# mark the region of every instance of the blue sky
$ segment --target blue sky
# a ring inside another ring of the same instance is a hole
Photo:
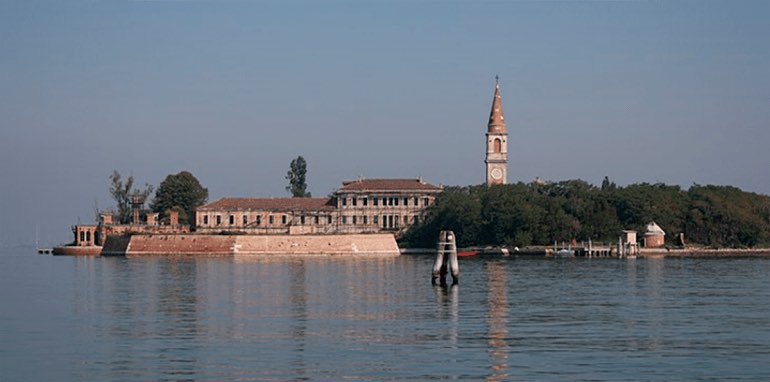
[[[189,170],[209,189],[211,201],[223,196],[287,196],[284,176],[292,159],[301,154],[308,160],[308,187],[315,196],[327,195],[344,180],[359,177],[422,177],[436,184],[465,185],[484,182],[484,135],[493,93],[495,75],[499,75],[509,136],[509,181],[583,179],[597,185],[605,175],[617,183],[726,184],[769,195],[770,139],[770,2],[756,1],[253,1],[72,1],[0,1],[0,243],[31,242],[37,224],[41,240],[54,244],[69,239],[69,224],[92,221],[94,207],[111,208],[107,178],[114,169],[155,186],[171,173]]]

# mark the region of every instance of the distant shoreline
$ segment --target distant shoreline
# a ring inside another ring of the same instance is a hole
[[[770,257],[770,247],[754,248],[708,248],[695,247],[691,248],[640,248],[637,256],[642,257]],[[509,247],[508,250],[509,256],[533,256],[550,257],[548,253],[552,246],[532,246],[523,248],[518,251]],[[457,251],[475,251],[480,255],[489,256],[502,255],[502,249],[507,247],[497,247],[488,246],[484,247],[462,248]],[[437,251],[431,248],[401,248],[401,253],[408,255],[434,255]],[[614,255],[612,256],[598,256],[606,258],[618,258]]]
[[[728,248],[696,248],[674,249],[657,248],[653,249],[640,249],[639,256],[646,256],[653,257],[660,256],[683,257],[731,257],[754,256],[770,256],[770,248],[752,248],[748,249]]]

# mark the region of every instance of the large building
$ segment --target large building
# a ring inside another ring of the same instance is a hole
[[[343,182],[342,186],[335,194],[340,221],[340,230],[346,232],[358,232],[370,230],[400,232],[413,224],[418,223],[425,209],[432,204],[442,188],[425,182],[420,178],[415,179],[361,179]]]
[[[419,178],[413,179],[360,179],[343,182],[342,186],[329,198],[224,198],[200,207],[196,210],[196,230],[200,232],[238,232],[267,234],[354,233],[391,232],[398,234],[420,220],[426,208],[432,204],[442,188],[426,182]]]
[[[499,81],[496,81],[495,91],[486,134],[486,155],[485,159],[486,169],[486,185],[507,184],[507,167],[508,159],[506,126],[501,99]]]
[[[426,208],[432,204],[442,188],[426,182],[421,179],[361,179],[346,181],[330,198],[224,198],[198,208],[196,214],[196,230],[200,232],[238,232],[267,234],[338,233],[402,232],[422,219]],[[497,80],[486,135],[486,185],[506,184],[508,158],[506,125],[502,107],[499,82]]]

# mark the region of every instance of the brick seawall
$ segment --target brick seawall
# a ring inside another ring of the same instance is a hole
[[[132,256],[155,255],[200,255],[215,256],[219,255],[254,256],[398,256],[400,252],[392,234],[354,234],[324,235],[214,235],[192,234],[175,234],[171,235],[132,235],[119,245],[109,246],[110,237],[105,248],[111,247],[109,253],[105,252],[104,255],[123,255]]]

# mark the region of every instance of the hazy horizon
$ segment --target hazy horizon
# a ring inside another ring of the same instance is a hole
[[[326,196],[346,180],[362,177],[422,177],[433,184],[470,185],[484,182],[484,141],[496,75],[499,75],[509,140],[509,182],[580,179],[599,185],[606,175],[619,185],[644,182],[674,184],[686,188],[694,183],[736,186],[747,191],[770,194],[770,178],[761,174],[770,164],[766,142],[770,141],[770,24],[766,23],[770,3],[759,1],[416,2],[134,1],[10,1],[0,3],[0,208],[0,244],[32,243],[37,226],[41,243],[56,244],[70,239],[69,225],[93,221],[94,207],[111,208],[108,176],[115,170],[156,186],[167,176],[187,169],[209,190],[210,202],[224,196],[287,196],[285,175],[291,160],[301,154],[308,162],[308,187],[313,196]]]

